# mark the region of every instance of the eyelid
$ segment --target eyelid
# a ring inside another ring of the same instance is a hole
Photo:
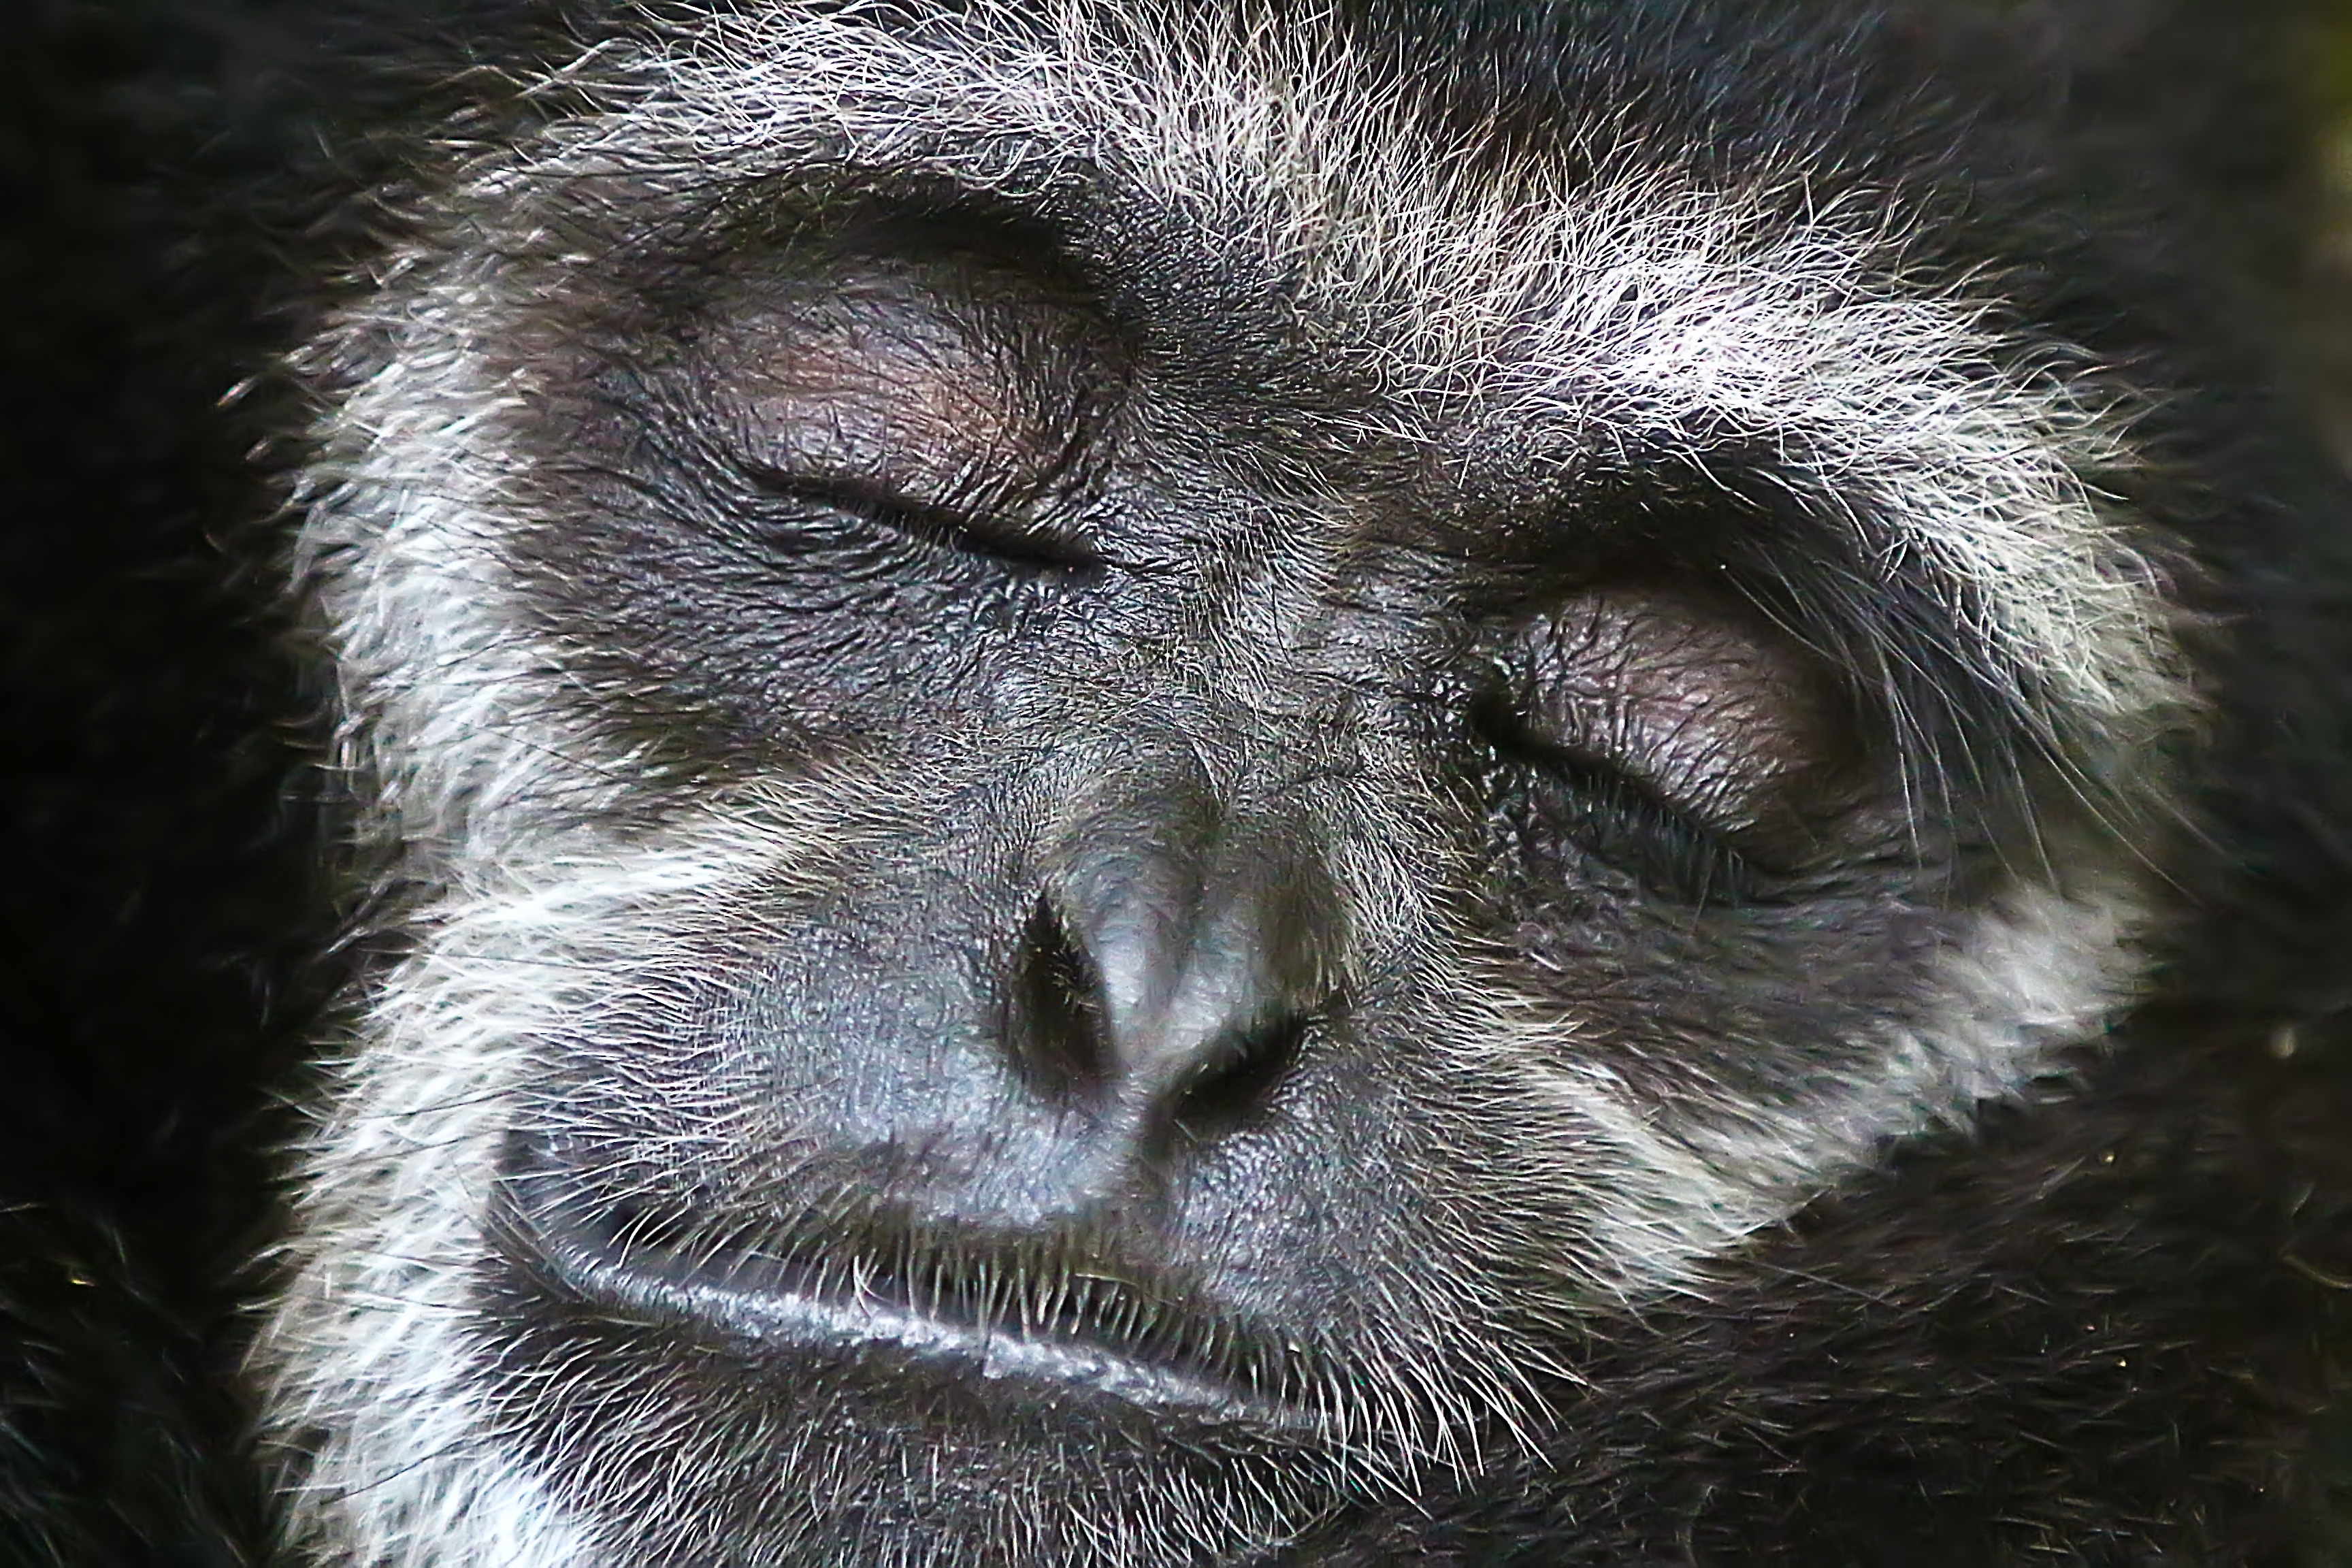
[[[1529,765],[1545,768],[1573,783],[1601,784],[1633,795],[1660,813],[1684,821],[1694,831],[1726,843],[1749,824],[1716,815],[1701,796],[1704,792],[1679,788],[1675,783],[1659,779],[1639,756],[1621,748],[1584,744],[1551,734],[1530,719],[1521,705],[1499,696],[1481,706],[1475,719],[1479,730],[1500,752]]]
[[[1665,896],[1689,903],[1770,901],[1769,889],[1787,875],[1787,868],[1753,855],[1737,834],[1678,801],[1613,756],[1556,744],[1522,723],[1508,700],[1498,696],[1474,710],[1474,721],[1500,760],[1518,769],[1539,775],[1576,804],[1572,818],[1582,826],[1564,826],[1565,837],[1601,863]]]
[[[1664,805],[1718,833],[1737,836],[1788,816],[1805,781],[1825,785],[1842,752],[1841,728],[1798,655],[1738,620],[1663,593],[1601,590],[1574,599],[1522,627],[1498,663],[1502,686],[1527,741],[1560,755],[1597,759]]]
[[[1008,519],[1003,509],[980,505],[968,506],[910,496],[886,482],[866,476],[799,474],[758,464],[745,464],[746,475],[763,494],[850,515],[898,532],[972,554],[1042,570],[1079,571],[1107,564],[1105,558],[1080,541]]]
[[[1479,729],[1501,750],[1528,763],[1565,774],[1601,778],[1639,796],[1658,811],[1686,822],[1694,831],[1728,842],[1757,825],[1751,795],[1727,769],[1707,767],[1708,756],[1678,754],[1671,739],[1627,721],[1622,711],[1596,718],[1581,712],[1564,713],[1529,690],[1525,678],[1502,684],[1479,717]]]

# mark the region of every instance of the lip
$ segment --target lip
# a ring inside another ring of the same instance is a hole
[[[1042,1279],[996,1310],[972,1309],[969,1289],[933,1289],[927,1304],[910,1277],[949,1255],[906,1234],[886,1249],[871,1233],[831,1248],[801,1237],[786,1252],[750,1246],[672,1245],[582,1190],[582,1183],[542,1147],[519,1148],[507,1163],[495,1231],[509,1257],[555,1295],[620,1318],[716,1332],[763,1348],[808,1351],[926,1369],[972,1385],[1089,1395],[1143,1410],[1309,1438],[1323,1424],[1297,1392],[1315,1386],[1307,1355],[1163,1278],[1131,1267],[1066,1268],[1053,1282],[1054,1310],[1038,1306]],[[1036,1251],[959,1244],[951,1249],[960,1263],[997,1262],[1006,1272],[1040,1263]],[[896,1268],[876,1261],[887,1251],[901,1259]]]

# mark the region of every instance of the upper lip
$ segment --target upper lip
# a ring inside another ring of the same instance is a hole
[[[1213,1302],[1168,1272],[1133,1265],[1087,1234],[1008,1239],[914,1224],[877,1205],[818,1226],[716,1223],[674,1204],[660,1211],[606,1199],[534,1140],[507,1160],[497,1227],[510,1257],[557,1294],[630,1318],[698,1326],[761,1343],[887,1352],[983,1379],[1027,1379],[1096,1392],[1127,1403],[1305,1432],[1319,1425],[1310,1394],[1319,1384],[1313,1352]]]

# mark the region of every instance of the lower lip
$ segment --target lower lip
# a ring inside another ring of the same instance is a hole
[[[776,1279],[741,1287],[724,1277],[693,1278],[668,1258],[617,1258],[568,1226],[548,1226],[523,1204],[510,1209],[508,1222],[519,1232],[512,1252],[569,1297],[638,1317],[719,1330],[760,1345],[878,1356],[905,1364],[927,1365],[956,1378],[1080,1393],[1149,1411],[1308,1438],[1321,1430],[1311,1412],[1226,1383],[1067,1340],[1030,1338],[1013,1324],[980,1325],[927,1315],[887,1298],[812,1293]]]

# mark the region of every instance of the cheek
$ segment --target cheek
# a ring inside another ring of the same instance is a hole
[[[1583,1026],[1582,1048],[1666,1106],[1686,1093],[1771,1100],[1809,1093],[1824,1079],[1869,1069],[1901,1032],[1927,1021],[1937,1005],[1934,979],[1938,966],[1969,931],[1969,917],[1942,904],[1884,896],[1716,915],[1643,905],[1590,906],[1575,921],[1522,921],[1516,928],[1512,988]]]

